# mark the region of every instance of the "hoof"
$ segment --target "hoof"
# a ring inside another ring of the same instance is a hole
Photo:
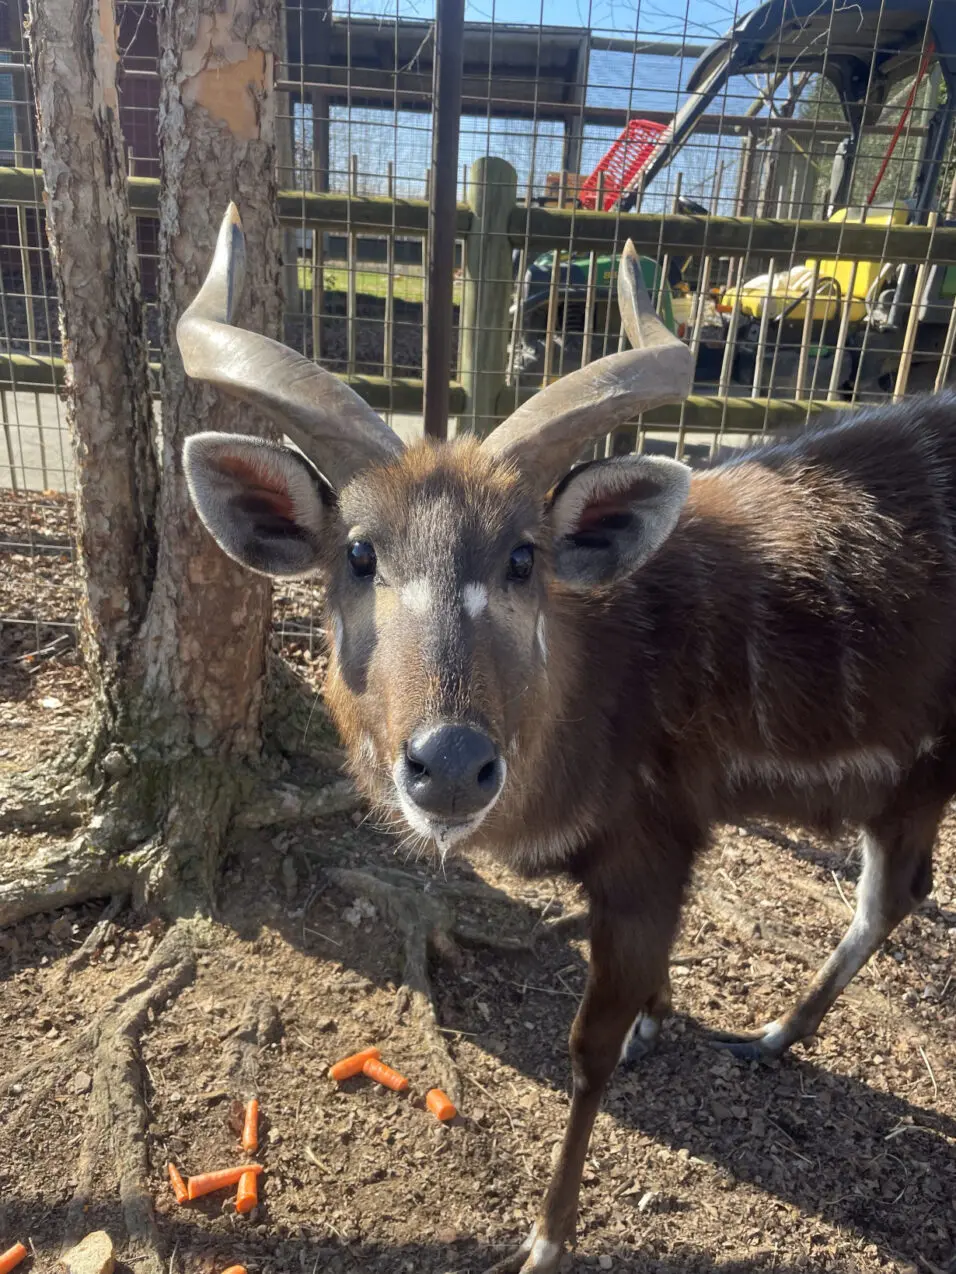
[[[622,1049],[620,1063],[625,1068],[630,1068],[638,1065],[654,1052],[658,1044],[660,1033],[660,1019],[642,1013],[635,1022]]]
[[[779,1023],[771,1023],[760,1031],[748,1033],[737,1034],[714,1032],[708,1036],[708,1043],[713,1047],[729,1052],[734,1056],[747,1061],[769,1062],[779,1059],[788,1048],[791,1042],[787,1039]]]
[[[522,1245],[514,1252],[485,1271],[484,1274],[557,1274],[564,1251],[563,1245],[536,1236],[536,1227]]]

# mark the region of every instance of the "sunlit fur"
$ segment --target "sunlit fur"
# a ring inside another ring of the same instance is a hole
[[[353,759],[354,778],[387,818],[411,826],[412,834],[425,838],[424,826],[404,816],[391,774],[411,733],[432,722],[447,719],[467,721],[488,731],[503,753],[508,771],[501,799],[481,830],[486,839],[500,837],[528,785],[568,674],[542,656],[540,618],[551,604],[547,587],[549,531],[541,509],[513,469],[490,461],[471,439],[449,445],[420,444],[396,462],[361,476],[340,494],[340,535],[328,538],[328,605],[342,620],[343,635],[333,646],[326,692],[328,703]],[[375,585],[363,585],[350,578],[344,545],[357,536],[375,543],[379,572]],[[510,551],[529,540],[536,546],[536,569],[527,584],[507,581]],[[369,746],[360,741],[370,740],[376,762],[369,764]]]
[[[331,662],[327,701],[355,759],[355,778],[391,819],[401,820],[390,772],[411,730],[440,717],[477,723],[495,738],[510,764],[506,790],[478,836],[523,871],[569,868],[589,878],[599,869],[594,841],[627,824],[634,854],[642,861],[668,837],[678,837],[682,875],[714,820],[760,813],[831,827],[872,816],[923,755],[926,740],[944,737],[954,716],[956,583],[953,530],[956,453],[951,399],[888,409],[749,454],[696,476],[675,532],[641,570],[604,588],[574,591],[551,579],[549,520],[514,472],[497,467],[472,442],[414,447],[393,464],[365,472],[340,495],[340,530],[326,537],[329,604],[342,619],[345,635]],[[345,565],[344,544],[358,531],[376,544],[384,587],[356,590]],[[508,551],[526,537],[538,546],[533,581],[519,588],[502,582]],[[432,597],[425,614],[401,605],[401,586],[427,578]],[[463,582],[488,588],[488,604],[472,616],[464,603]],[[356,744],[373,739],[375,763]]]
[[[213,439],[206,448],[211,472],[192,483],[214,532],[249,564],[297,568],[316,543],[314,565],[326,579],[332,649],[327,694],[356,777],[385,824],[403,830],[408,854],[484,845],[521,874],[566,872],[581,884],[589,902],[590,974],[570,1039],[574,1086],[568,1130],[544,1209],[522,1254],[552,1272],[574,1219],[580,1173],[594,1113],[633,1021],[632,1047],[649,1048],[670,1002],[667,965],[693,863],[717,824],[757,817],[833,830],[848,822],[863,829],[865,851],[856,918],[838,947],[790,1008],[742,1048],[770,1057],[815,1033],[830,1006],[887,935],[932,889],[932,850],[945,806],[956,791],[956,397],[940,396],[850,415],[698,473],[635,461],[572,473],[545,499],[470,442],[418,445],[388,464],[370,466],[335,496],[312,475],[311,527],[299,528],[283,474],[303,467],[292,455],[263,466],[248,452],[237,472],[255,471],[251,487],[236,480],[235,443]],[[474,726],[492,737],[508,767],[498,801],[470,826],[436,824],[398,795],[404,747],[417,731],[448,721]],[[377,575],[358,580],[347,563],[353,539],[375,546]],[[523,584],[507,578],[512,550],[534,543],[535,571]]]

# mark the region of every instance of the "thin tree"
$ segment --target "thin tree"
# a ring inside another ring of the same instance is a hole
[[[161,430],[151,409],[137,260],[127,193],[117,88],[119,54],[112,0],[31,0],[30,37],[51,255],[59,293],[68,419],[74,444],[81,581],[81,646],[95,690],[93,711],[59,772],[31,775],[0,796],[0,828],[72,830],[74,835],[0,877],[0,925],[47,908],[102,895],[130,895],[168,913],[185,914],[208,907],[227,828],[239,810],[248,825],[302,809],[285,789],[280,802],[264,783],[276,771],[263,762],[263,721],[276,680],[269,677],[270,585],[233,564],[205,534],[191,509],[180,462],[184,437],[199,428],[269,433],[254,413],[185,378],[175,339],[176,320],[199,288],[209,264],[222,211],[232,198],[240,207],[250,247],[241,323],[276,336],[281,316],[275,164],[276,111],[273,84],[279,28],[279,0],[166,0],[159,6],[161,183],[160,198]],[[342,784],[319,796],[319,808],[348,805],[355,797]]]
[[[161,189],[160,197],[161,429],[151,404],[135,236],[128,201],[117,83],[120,58],[113,0],[30,0],[29,33],[51,257],[59,295],[67,413],[74,449],[81,591],[80,645],[94,689],[92,712],[56,770],[30,775],[0,793],[0,830],[48,831],[47,846],[27,862],[0,861],[0,925],[87,898],[113,897],[101,923],[68,964],[86,959],[121,902],[130,897],[176,918],[137,982],[98,1015],[60,1060],[67,1068],[78,1049],[93,1060],[94,1080],[75,1196],[68,1211],[65,1239],[79,1237],[91,1186],[92,1138],[110,1144],[133,1257],[150,1274],[165,1269],[148,1190],[139,1037],[146,1020],[191,979],[226,831],[237,816],[249,825],[301,814],[304,806],[286,786],[276,798],[263,748],[263,725],[276,679],[269,675],[269,583],[239,570],[204,533],[189,504],[181,463],[183,438],[198,428],[267,433],[264,421],[184,376],[174,337],[177,318],[196,293],[208,267],[221,215],[231,198],[239,204],[250,246],[242,323],[276,335],[281,314],[275,160],[274,64],[278,46],[279,0],[163,0],[159,6]],[[351,789],[341,783],[319,793],[307,812],[355,804]],[[0,1079],[0,1097],[17,1079],[9,1074]],[[268,1030],[269,1014],[255,1017]]]

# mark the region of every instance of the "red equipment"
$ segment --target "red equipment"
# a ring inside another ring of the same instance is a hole
[[[649,160],[661,134],[667,130],[667,125],[641,119],[631,119],[610,149],[580,188],[577,198],[585,208],[596,209],[600,177],[604,174],[602,211],[607,211],[613,207],[623,191],[629,187]]]

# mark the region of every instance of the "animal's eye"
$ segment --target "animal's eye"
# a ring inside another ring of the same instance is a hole
[[[359,578],[368,578],[374,576],[377,562],[375,550],[372,544],[366,541],[357,540],[350,543],[347,552],[348,562],[353,574]]]
[[[522,544],[513,549],[509,559],[508,578],[517,581],[525,581],[531,577],[534,563],[534,546],[530,544]]]

